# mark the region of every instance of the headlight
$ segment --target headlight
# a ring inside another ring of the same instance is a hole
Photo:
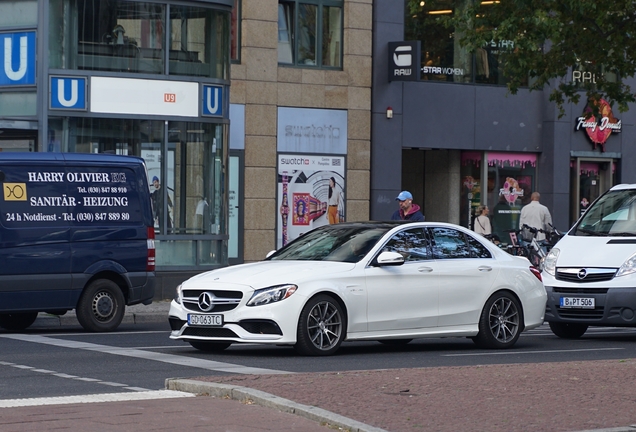
[[[557,260],[560,253],[560,250],[557,248],[553,248],[548,254],[545,258],[544,265],[544,271],[550,275],[555,276],[555,272]]]
[[[626,260],[621,266],[617,272],[615,277],[617,277],[631,274],[635,272],[636,272],[636,253],[635,253]]]
[[[176,303],[181,304],[181,296],[182,290],[182,286],[181,284],[177,286],[175,295],[174,300]]]
[[[264,305],[280,301],[285,299],[292,295],[297,290],[297,286],[292,284],[285,284],[256,290],[246,305],[249,306],[255,306]]]

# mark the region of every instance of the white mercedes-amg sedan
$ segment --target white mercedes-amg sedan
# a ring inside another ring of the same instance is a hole
[[[170,339],[184,340],[201,351],[222,351],[234,343],[256,343],[294,346],[299,353],[306,355],[329,355],[335,353],[344,341],[376,341],[388,344],[405,344],[417,337],[469,337],[481,348],[510,348],[516,343],[522,331],[540,326],[543,322],[547,295],[538,270],[531,266],[527,259],[510,255],[482,237],[467,229],[453,224],[430,222],[403,223],[397,222],[360,222],[328,225],[310,231],[269,255],[264,261],[227,267],[203,273],[189,279],[179,286],[169,309]]]

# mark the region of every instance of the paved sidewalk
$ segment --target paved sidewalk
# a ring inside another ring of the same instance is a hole
[[[202,395],[198,397],[129,402],[117,402],[0,409],[0,430],[48,430],[55,428],[87,429],[94,420],[99,427],[93,429],[115,431],[207,428],[214,431],[291,430],[330,430],[412,432],[429,431],[579,431],[636,432],[636,359],[625,360],[495,365],[467,367],[443,367],[278,375],[250,375],[204,376],[193,379],[169,379],[165,388]],[[127,308],[125,319],[132,323],[167,320],[169,302],[160,302]],[[51,317],[40,316],[35,325],[51,324]],[[33,429],[14,423],[25,419]],[[58,322],[69,324],[73,318],[60,317]]]

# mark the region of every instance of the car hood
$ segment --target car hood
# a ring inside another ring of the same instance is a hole
[[[566,235],[554,246],[560,250],[557,262],[557,267],[590,267],[619,268],[630,256],[636,252],[636,239],[623,237],[603,237],[581,236]],[[620,242],[626,243],[611,243],[611,241]]]
[[[192,289],[199,284],[204,284],[209,287],[209,284],[231,284],[246,285],[256,289],[283,283],[298,283],[308,280],[313,280],[335,274],[352,270],[357,264],[327,261],[302,261],[274,260],[231,266],[203,273],[193,277],[184,283],[184,288]]]

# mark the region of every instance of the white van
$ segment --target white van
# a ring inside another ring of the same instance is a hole
[[[636,327],[636,184],[623,184],[615,186],[597,199],[562,239],[558,242],[545,259],[543,280],[548,296],[545,318],[556,335],[563,338],[577,338],[583,335],[589,326]]]

